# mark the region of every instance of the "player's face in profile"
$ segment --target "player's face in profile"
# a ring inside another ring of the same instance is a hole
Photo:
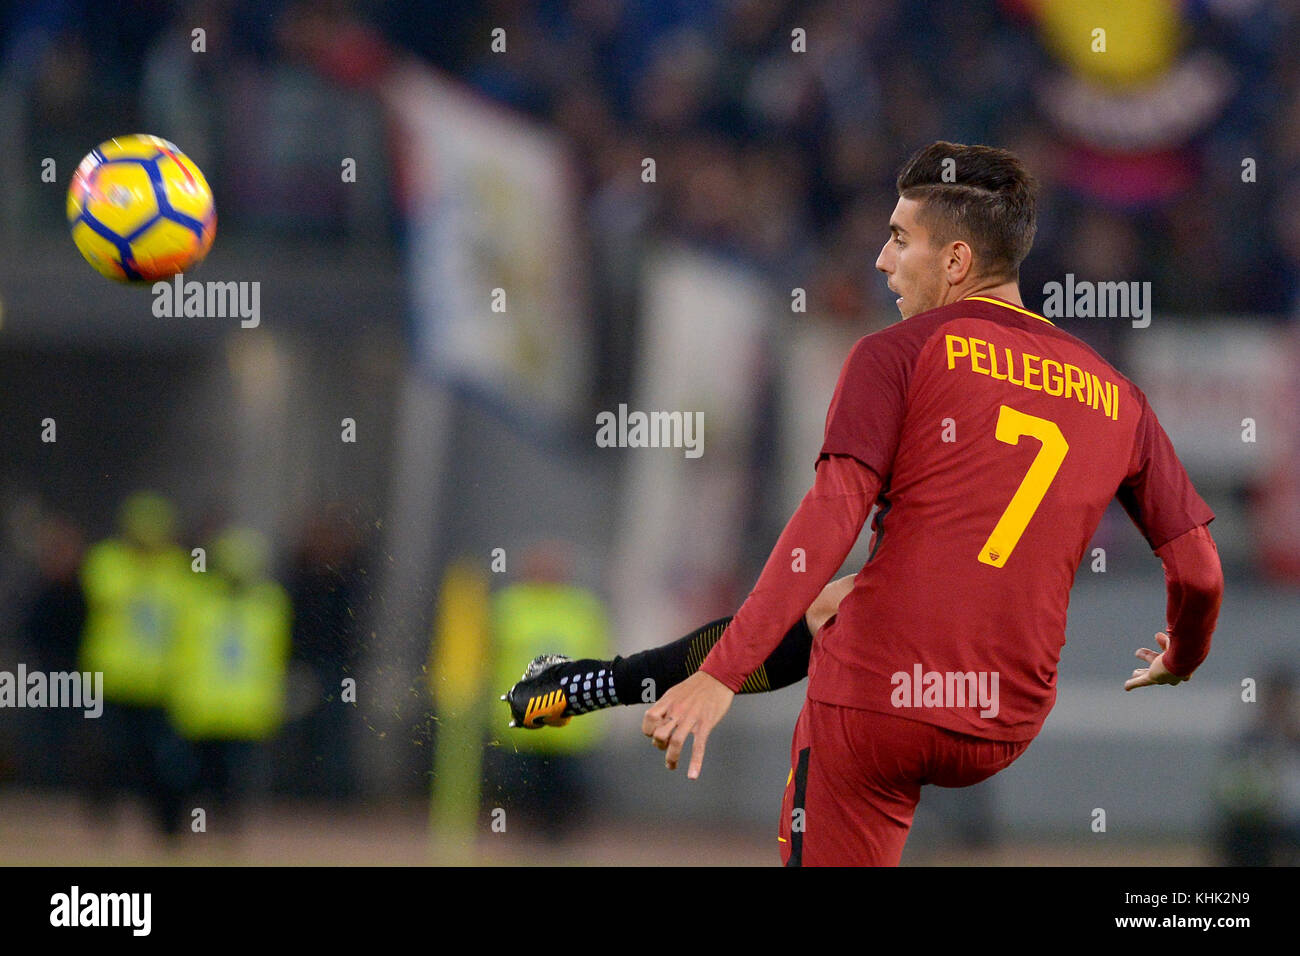
[[[876,268],[888,277],[888,287],[899,295],[897,304],[903,319],[941,305],[944,280],[941,250],[932,247],[928,231],[916,220],[920,204],[915,200],[900,198],[889,221],[890,237],[885,243],[876,262]]]

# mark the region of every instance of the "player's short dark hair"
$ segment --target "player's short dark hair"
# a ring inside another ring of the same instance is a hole
[[[917,151],[899,172],[896,184],[899,196],[922,203],[918,218],[930,233],[932,242],[941,245],[961,238],[971,246],[979,276],[1016,278],[1021,263],[1030,250],[1036,230],[1037,183],[1017,157],[1007,150],[979,145],[965,145],[939,141]]]

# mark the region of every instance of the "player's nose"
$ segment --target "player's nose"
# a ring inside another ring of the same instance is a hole
[[[888,276],[889,272],[886,262],[886,254],[888,250],[888,242],[882,248],[875,263],[875,268]]]

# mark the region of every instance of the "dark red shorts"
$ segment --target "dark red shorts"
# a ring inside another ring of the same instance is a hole
[[[806,700],[797,722],[791,749],[791,770],[784,795],[779,836],[782,860],[786,866],[821,865],[898,865],[923,784],[960,788],[980,782],[1012,763],[1028,746],[1030,741],[1003,742],[966,735],[904,717]]]

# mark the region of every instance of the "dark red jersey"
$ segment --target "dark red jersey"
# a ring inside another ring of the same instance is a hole
[[[1153,549],[1214,518],[1192,485],[1142,392],[1088,346],[1038,315],[995,298],[973,297],[907,319],[858,341],[843,367],[827,416],[822,456],[851,455],[883,480],[873,552],[832,621],[817,634],[810,664],[810,699],[904,716],[999,741],[1033,738],[1054,703],[1058,660],[1065,634],[1069,592],[1083,555],[1109,501],[1117,495]]]

